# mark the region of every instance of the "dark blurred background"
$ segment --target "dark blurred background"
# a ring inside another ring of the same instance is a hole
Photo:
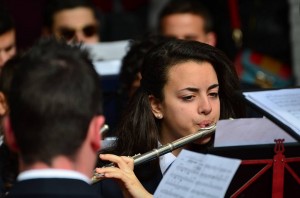
[[[287,0],[233,0],[237,3],[241,24],[241,28],[244,34],[243,43],[243,47],[250,47],[256,51],[276,57],[290,65],[291,61],[290,24],[289,23],[289,5]],[[99,12],[99,16],[102,24],[101,35],[102,41],[111,41],[129,39],[133,39],[147,32],[155,30],[156,15],[167,0],[93,0]],[[28,0],[24,1],[16,0],[0,0],[0,6],[6,6],[14,17],[17,29],[17,44],[20,50],[29,46],[41,35],[43,8],[47,0]],[[230,10],[228,4],[230,0],[198,0],[203,2],[211,10],[215,23],[215,30],[218,37],[217,46],[225,52],[232,59],[234,58],[239,49],[235,46],[231,36],[232,31],[230,17]]]

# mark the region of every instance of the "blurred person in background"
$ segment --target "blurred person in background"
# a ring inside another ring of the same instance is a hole
[[[171,38],[160,35],[152,34],[146,34],[140,38],[132,40],[128,51],[122,60],[120,75],[120,83],[119,92],[123,99],[128,100],[140,86],[141,75],[140,73],[143,61],[148,51],[157,45],[167,41],[171,39]]]
[[[6,194],[11,188],[15,182],[18,174],[18,157],[16,153],[11,151],[8,147],[5,141],[3,130],[3,121],[9,112],[7,100],[8,93],[10,89],[11,82],[18,65],[17,63],[21,57],[19,55],[15,55],[15,56],[8,60],[3,67],[0,74],[0,123],[1,121],[0,128],[0,197]]]
[[[122,115],[123,111],[128,104],[127,104],[129,100],[135,92],[140,86],[141,74],[141,70],[144,59],[148,51],[157,45],[172,39],[161,35],[153,34],[146,34],[141,37],[136,39],[131,40],[128,51],[122,59],[118,85],[116,101],[116,119],[114,125],[118,123]],[[112,129],[115,127],[113,125]]]
[[[45,5],[44,20],[43,35],[53,35],[61,39],[61,37],[70,42],[80,42],[90,44],[92,44],[100,42],[100,21],[95,8],[91,0],[86,0],[48,0]]]
[[[12,18],[8,12],[7,10],[2,7],[0,9],[0,67],[3,67],[6,62],[16,54],[16,33],[14,23]]]
[[[208,9],[198,1],[194,0],[174,0],[168,2],[161,11],[159,15],[158,23],[159,27],[159,32],[166,36],[171,36],[179,39],[194,40],[205,43],[210,45],[215,46],[217,41],[216,34],[213,30],[213,19]]]

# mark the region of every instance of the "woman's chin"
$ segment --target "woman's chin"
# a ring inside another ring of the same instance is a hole
[[[212,137],[205,137],[207,138],[203,138],[195,141],[194,143],[196,144],[203,145],[201,144],[206,144],[210,141]]]

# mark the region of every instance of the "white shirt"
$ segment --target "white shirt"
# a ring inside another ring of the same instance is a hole
[[[169,153],[168,153],[159,157],[159,162],[161,171],[163,175],[164,175],[167,170],[171,164],[175,161],[176,157],[177,156],[174,156],[171,152]]]
[[[162,174],[164,175],[167,170],[172,163],[173,163],[176,158],[175,154],[174,156],[171,152],[168,153],[163,155],[159,157],[159,163]],[[162,145],[159,141],[158,143],[158,147],[162,146]]]
[[[45,178],[59,178],[74,179],[81,180],[89,184],[91,184],[91,179],[81,173],[72,170],[60,169],[39,169],[35,170],[30,170],[22,172],[18,175],[17,180],[17,181],[21,181],[30,179]]]

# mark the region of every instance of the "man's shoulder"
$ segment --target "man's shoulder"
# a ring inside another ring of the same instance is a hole
[[[56,197],[66,197],[70,196],[75,197],[89,197],[94,198],[99,197],[94,188],[93,189],[90,185],[83,181],[75,179],[55,178],[48,179],[40,178],[36,179],[31,179],[17,182],[8,194],[7,197],[14,197],[18,198],[25,197],[43,197],[47,198]]]

